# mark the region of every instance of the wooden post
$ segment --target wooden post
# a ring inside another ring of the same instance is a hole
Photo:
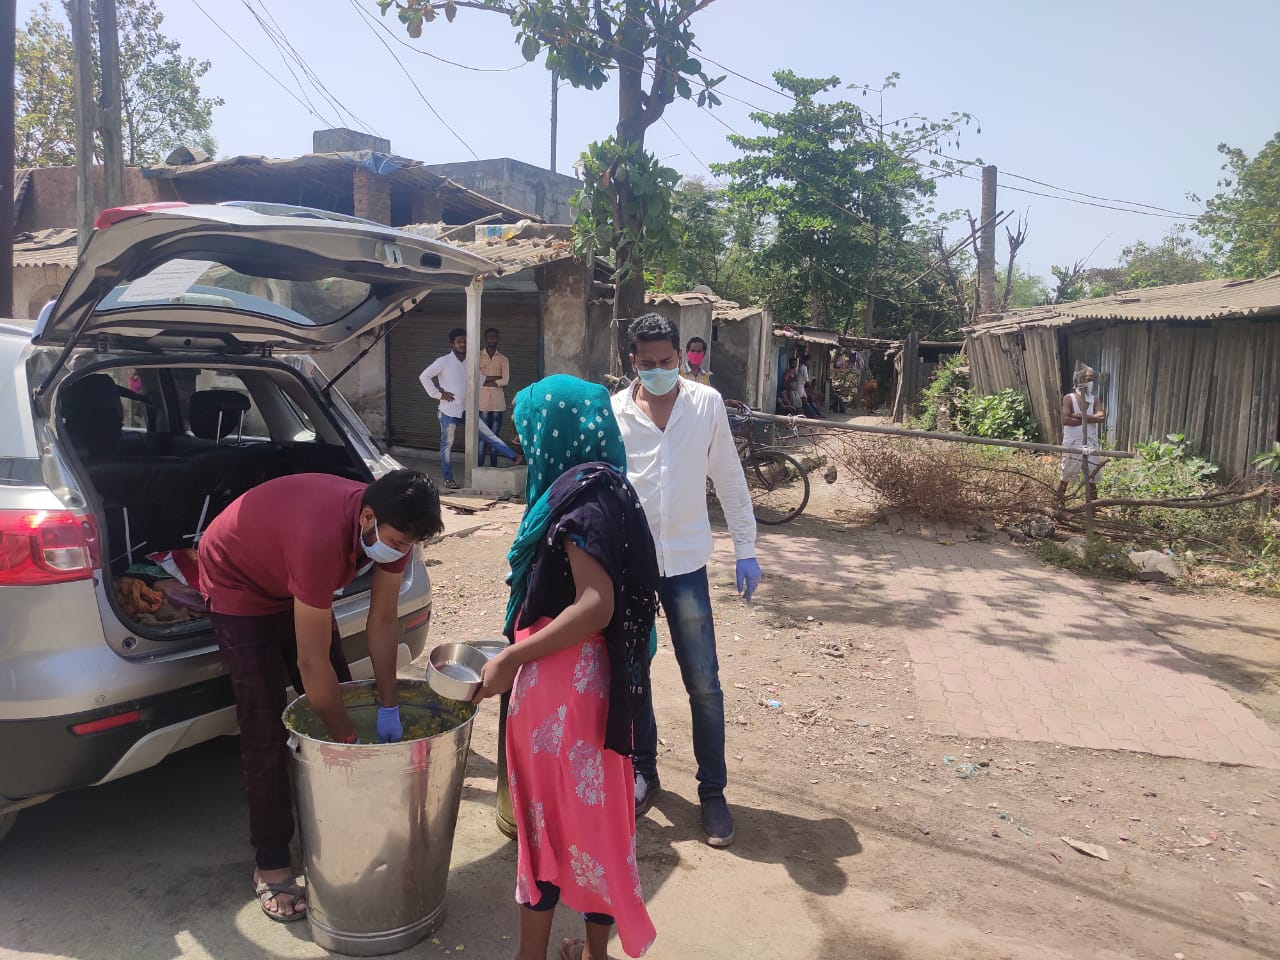
[[[15,129],[14,100],[14,70],[8,69],[0,72],[0,316],[16,316],[13,292],[13,237],[15,224],[14,205]],[[0,0],[0,61],[13,65],[15,57],[16,0]]]
[[[93,63],[91,47],[92,29],[89,0],[68,0],[74,56],[77,190],[77,212],[78,248],[82,252],[90,236],[97,213],[93,185],[94,133],[97,117],[97,109],[93,94]]]
[[[993,164],[983,167],[981,224],[980,231],[981,241],[978,254],[979,301],[978,306],[978,316],[993,312],[996,305],[996,279],[995,264],[997,169]]]
[[[98,122],[103,148],[104,180],[104,208],[122,206],[125,201],[123,182],[123,152],[121,82],[119,59],[116,0],[98,0],[99,20],[98,24],[102,90]]]
[[[481,383],[479,367],[479,355],[482,348],[481,327],[481,302],[485,279],[482,275],[474,278],[466,289],[466,331],[467,343],[466,364],[467,380],[464,416],[464,487],[470,487],[472,483],[473,467],[478,458],[479,432],[479,394]]]

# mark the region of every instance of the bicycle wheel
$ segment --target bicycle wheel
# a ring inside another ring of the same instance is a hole
[[[751,495],[755,517],[760,522],[766,524],[780,524],[794,519],[804,510],[810,495],[809,479],[801,464],[791,456],[775,450],[765,450],[753,453],[746,463],[744,472]]]

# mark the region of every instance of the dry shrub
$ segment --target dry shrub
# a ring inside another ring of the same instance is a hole
[[[1043,458],[1014,449],[876,435],[855,435],[843,443],[838,458],[847,473],[868,489],[881,508],[923,518],[965,522],[985,518],[1007,523],[1052,508],[1058,471],[1057,458]]]

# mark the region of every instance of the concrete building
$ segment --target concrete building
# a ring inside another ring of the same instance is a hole
[[[582,185],[578,179],[510,158],[497,158],[488,160],[428,165],[429,169],[486,196],[522,210],[530,211],[549,223],[571,223],[574,218],[569,199]]]

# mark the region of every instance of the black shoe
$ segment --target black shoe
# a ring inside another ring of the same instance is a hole
[[[701,814],[703,830],[707,835],[707,844],[719,848],[729,847],[733,842],[735,837],[733,820],[724,797],[710,797],[701,803]]]
[[[635,816],[638,818],[642,816],[650,809],[661,790],[660,781],[656,774],[650,778],[638,772],[635,775]]]

